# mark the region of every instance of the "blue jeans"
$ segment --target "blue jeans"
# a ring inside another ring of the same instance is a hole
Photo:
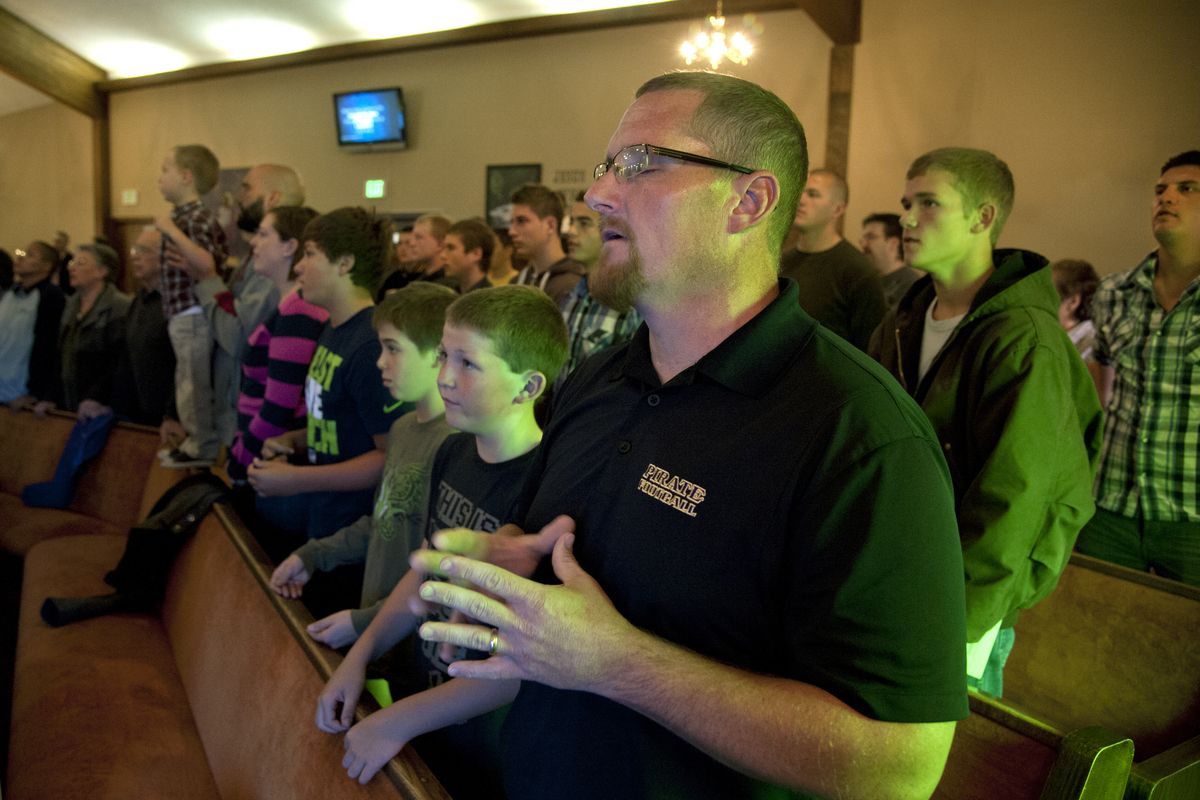
[[[1095,515],[1079,535],[1075,549],[1080,553],[1141,571],[1153,570],[1156,575],[1200,587],[1200,523],[1186,522],[1166,522],[1147,520],[1140,514],[1131,518],[1098,507]]]
[[[1006,662],[1012,650],[1015,639],[1014,629],[1010,627],[1001,627],[998,633],[983,674],[978,680],[968,676],[967,681],[969,687],[974,688],[987,695],[998,698],[1003,697],[1003,670]]]

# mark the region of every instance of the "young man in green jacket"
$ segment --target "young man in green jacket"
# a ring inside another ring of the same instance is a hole
[[[968,681],[988,694],[1001,695],[1003,665],[1013,643],[1012,625],[1019,610],[1033,605],[1054,589],[1080,529],[1094,513],[1091,486],[1100,440],[1100,407],[1090,375],[1057,322],[1058,299],[1045,258],[1027,251],[993,249],[1013,203],[1013,180],[1007,165],[988,151],[946,147],[920,156],[910,167],[902,200],[905,262],[929,274],[915,283],[875,331],[869,351],[891,372],[922,407],[934,427],[952,474],[966,577]]]

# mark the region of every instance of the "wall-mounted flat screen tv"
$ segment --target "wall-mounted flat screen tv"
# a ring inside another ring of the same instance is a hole
[[[403,148],[407,146],[406,114],[402,90],[398,88],[390,88],[339,93],[334,95],[334,102],[339,145],[351,149],[371,150]]]

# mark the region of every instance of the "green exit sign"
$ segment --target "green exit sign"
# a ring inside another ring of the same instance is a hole
[[[385,193],[385,180],[381,179],[371,179],[365,181],[364,194],[367,199],[379,199],[384,197]]]

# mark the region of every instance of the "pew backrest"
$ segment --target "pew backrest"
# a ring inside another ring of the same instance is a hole
[[[1151,757],[1200,733],[1200,589],[1131,570],[1077,554],[1072,557],[1053,594],[1018,619],[1014,648],[1004,670],[1005,699],[1066,731],[1097,724],[1133,738],[1139,761]]]
[[[971,691],[970,696],[971,715],[958,724],[947,765],[934,797],[940,800],[1122,800],[1133,756],[1133,743],[1127,738],[1098,727],[1086,728],[1066,734],[1050,725],[1005,704]]]
[[[410,800],[449,800],[448,795],[412,750],[408,747],[365,787],[359,787],[341,770],[342,737],[321,733],[314,724],[316,698],[341,656],[311,641],[302,627],[311,620],[266,588],[272,565],[238,517],[227,506],[218,504],[176,562],[163,610],[163,619],[188,700],[219,791],[223,797],[321,797],[406,798]]]

